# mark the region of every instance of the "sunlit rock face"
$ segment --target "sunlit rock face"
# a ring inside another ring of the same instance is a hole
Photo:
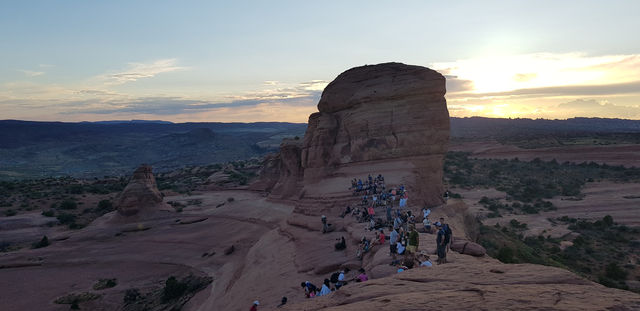
[[[288,183],[289,188],[296,183],[301,190],[300,197],[319,195],[317,189],[324,189],[324,197],[332,191],[323,186],[332,179],[346,186],[349,178],[366,176],[370,174],[385,174],[391,178],[387,184],[404,184],[408,187],[413,206],[432,206],[442,203],[442,167],[444,155],[447,150],[449,135],[449,116],[444,96],[446,92],[444,75],[427,68],[396,63],[386,63],[352,68],[342,73],[326,87],[318,104],[318,112],[310,116],[307,130],[300,151],[300,159],[290,158],[292,162],[286,167],[299,167],[302,173],[289,175],[277,183]],[[294,183],[289,178],[297,178]]]

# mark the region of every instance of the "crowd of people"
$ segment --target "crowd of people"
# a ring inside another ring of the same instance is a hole
[[[384,177],[380,174],[375,177],[369,176],[363,180],[355,178],[351,180],[351,189],[353,196],[361,196],[356,204],[348,205],[339,216],[343,218],[349,216],[353,217],[359,222],[367,224],[365,229],[373,233],[371,237],[363,236],[354,255],[360,260],[376,246],[383,246],[388,243],[391,260],[390,265],[395,266],[398,273],[417,267],[432,267],[433,263],[425,250],[419,251],[420,236],[417,229],[420,219],[407,207],[408,197],[408,191],[402,184],[397,187],[387,188]],[[308,281],[300,283],[306,297],[310,298],[327,295],[337,290],[351,282],[364,282],[368,280],[368,276],[363,268],[354,273],[347,268],[331,274],[321,282],[319,287]],[[436,234],[436,244],[437,264],[446,264],[446,258],[452,238],[452,230],[443,217],[432,223],[430,219],[431,210],[427,208],[422,208],[422,228],[425,233]],[[324,214],[321,218],[323,233],[334,232],[335,228],[328,220]],[[335,251],[344,251],[348,247],[343,235],[334,245]],[[445,201],[450,197],[447,190],[443,196]],[[287,302],[285,296],[281,305]],[[385,235],[385,228],[390,233]]]
[[[337,290],[351,282],[363,282],[368,281],[368,277],[364,269],[360,268],[356,273],[351,273],[350,268],[344,268],[344,269],[333,273],[327,278],[324,279],[321,286],[317,286],[308,281],[302,282],[300,284],[306,298],[311,298],[328,295],[332,292]]]

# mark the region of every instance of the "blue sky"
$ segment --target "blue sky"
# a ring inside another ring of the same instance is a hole
[[[161,119],[175,121],[284,121],[305,122],[309,113],[313,112],[323,86],[343,71],[354,66],[392,61],[427,66],[443,72],[450,78],[448,100],[451,113],[459,116],[482,115],[488,116],[565,118],[575,116],[619,117],[640,119],[640,42],[638,38],[640,1],[457,1],[445,4],[441,1],[227,1],[2,1],[0,9],[0,119],[61,120]]]

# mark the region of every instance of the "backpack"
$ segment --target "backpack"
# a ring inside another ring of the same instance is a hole
[[[443,229],[446,237],[450,237],[452,235],[452,231],[449,226],[448,224],[444,224]]]
[[[339,274],[340,273],[336,272],[332,274],[330,278],[331,283],[336,283],[338,282]]]

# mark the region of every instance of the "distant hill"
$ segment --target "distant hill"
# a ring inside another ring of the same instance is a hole
[[[572,135],[594,133],[602,134],[611,133],[640,133],[640,120],[613,119],[599,118],[573,118],[565,120],[531,119],[519,119],[490,118],[478,117],[461,118],[451,117],[451,137],[456,138],[485,138],[489,137],[500,138],[506,138],[522,136],[535,136],[548,134],[561,135]]]
[[[260,156],[277,150],[283,138],[298,136],[302,138],[306,129],[306,124],[271,122],[245,123],[173,123],[165,121],[147,121],[143,120],[88,122],[71,123],[65,122],[41,122],[10,120],[0,120],[0,179],[35,178],[53,176],[100,177],[105,175],[114,176],[128,174],[141,163],[151,164],[157,172],[169,171],[186,166],[214,164]],[[624,133],[638,138],[640,131],[640,121],[634,120],[591,118],[576,118],[565,120],[485,118],[481,117],[455,118],[451,119],[451,136],[453,140],[462,139],[494,138],[501,141],[518,140],[547,136],[569,136],[597,134]]]
[[[249,158],[277,150],[281,140],[286,137],[303,136],[306,129],[306,124],[270,122],[252,123],[175,123],[159,121],[120,121],[71,123],[61,122],[40,122],[5,120],[0,122],[0,179],[27,178],[70,175],[80,177],[89,177],[127,174],[143,162],[153,166],[155,171],[166,171],[190,165],[212,164]]]

